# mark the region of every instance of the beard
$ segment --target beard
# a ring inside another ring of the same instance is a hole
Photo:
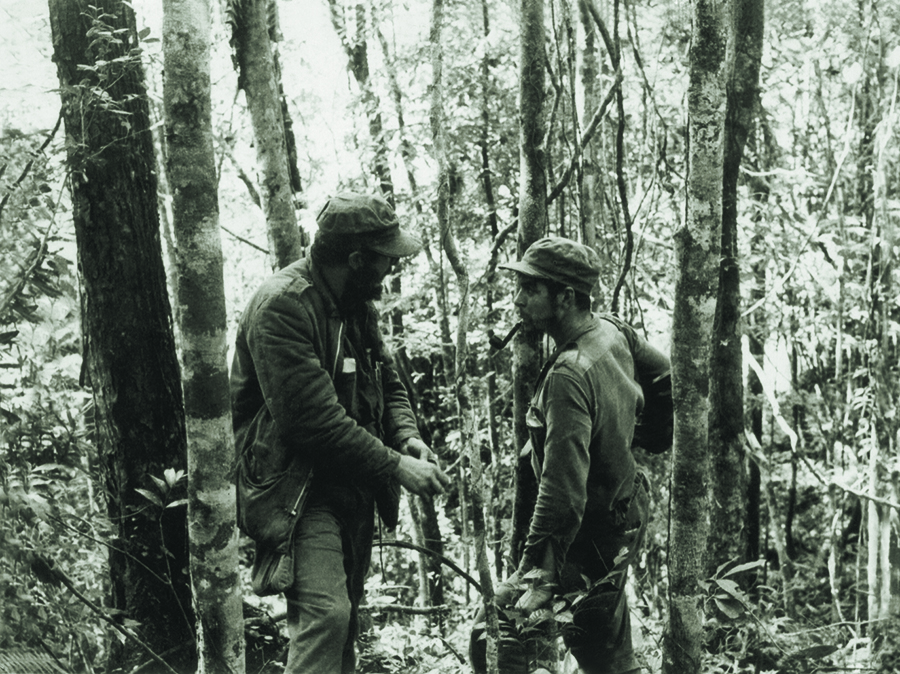
[[[381,300],[383,293],[383,278],[372,264],[367,263],[349,277],[345,286],[341,301],[347,308],[358,308],[370,301]]]

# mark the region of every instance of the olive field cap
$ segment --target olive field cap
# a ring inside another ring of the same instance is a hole
[[[533,278],[553,280],[572,287],[575,291],[590,296],[599,279],[600,269],[600,259],[596,252],[590,248],[572,240],[560,237],[545,237],[533,243],[526,251],[520,261],[500,264],[500,268],[509,269]]]
[[[399,221],[394,210],[382,196],[347,192],[342,192],[331,197],[326,203],[317,217],[319,231],[332,236],[359,235],[365,248],[389,257],[403,257],[415,254],[421,250],[421,243],[414,237],[401,229]]]

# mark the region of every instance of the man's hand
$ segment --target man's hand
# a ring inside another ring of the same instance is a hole
[[[420,439],[412,437],[403,442],[402,453],[407,454],[415,458],[427,461],[439,465],[438,456],[432,452],[428,445]]]
[[[547,606],[552,598],[552,594],[551,590],[545,587],[533,587],[526,590],[521,596],[516,603],[516,608],[522,610],[527,616],[538,610]]]
[[[431,496],[443,493],[450,482],[449,478],[440,467],[428,461],[402,454],[397,470],[397,477],[401,485],[410,491],[421,496]]]

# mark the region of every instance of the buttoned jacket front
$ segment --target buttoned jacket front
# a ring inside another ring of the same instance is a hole
[[[373,488],[389,485],[401,456],[394,448],[410,437],[419,437],[406,393],[387,355],[379,332],[376,312],[371,303],[352,320],[360,332],[355,344],[351,344],[348,327],[351,317],[342,316],[320,272],[305,258],[275,273],[255,292],[240,320],[231,375],[233,424],[237,456],[249,451],[252,478],[263,484],[290,469],[304,481],[314,467],[316,475]],[[361,396],[357,386],[364,377],[377,378],[378,393]],[[369,401],[367,417],[363,419],[360,401]]]

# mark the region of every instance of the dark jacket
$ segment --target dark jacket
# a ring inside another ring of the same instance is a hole
[[[323,278],[306,258],[290,265],[266,280],[250,300],[240,320],[231,375],[232,414],[237,456],[249,451],[252,476],[261,483],[291,468],[301,482],[307,480],[311,469],[315,468],[315,481],[340,479],[344,485],[363,485],[374,490],[390,485],[401,455],[393,449],[409,437],[419,437],[406,393],[384,348],[374,307],[370,304],[353,316],[342,316]]]
[[[625,325],[595,316],[588,329],[557,349],[542,369],[526,418],[530,434],[532,464],[539,481],[539,491],[523,556],[524,570],[542,565],[549,546],[558,574],[567,558],[578,564],[598,548],[600,540],[614,534],[623,523],[622,515],[635,489],[636,465],[631,449],[636,417],[643,407],[642,389],[635,379],[635,361],[639,361],[643,370],[662,375],[669,369],[668,359]]]

